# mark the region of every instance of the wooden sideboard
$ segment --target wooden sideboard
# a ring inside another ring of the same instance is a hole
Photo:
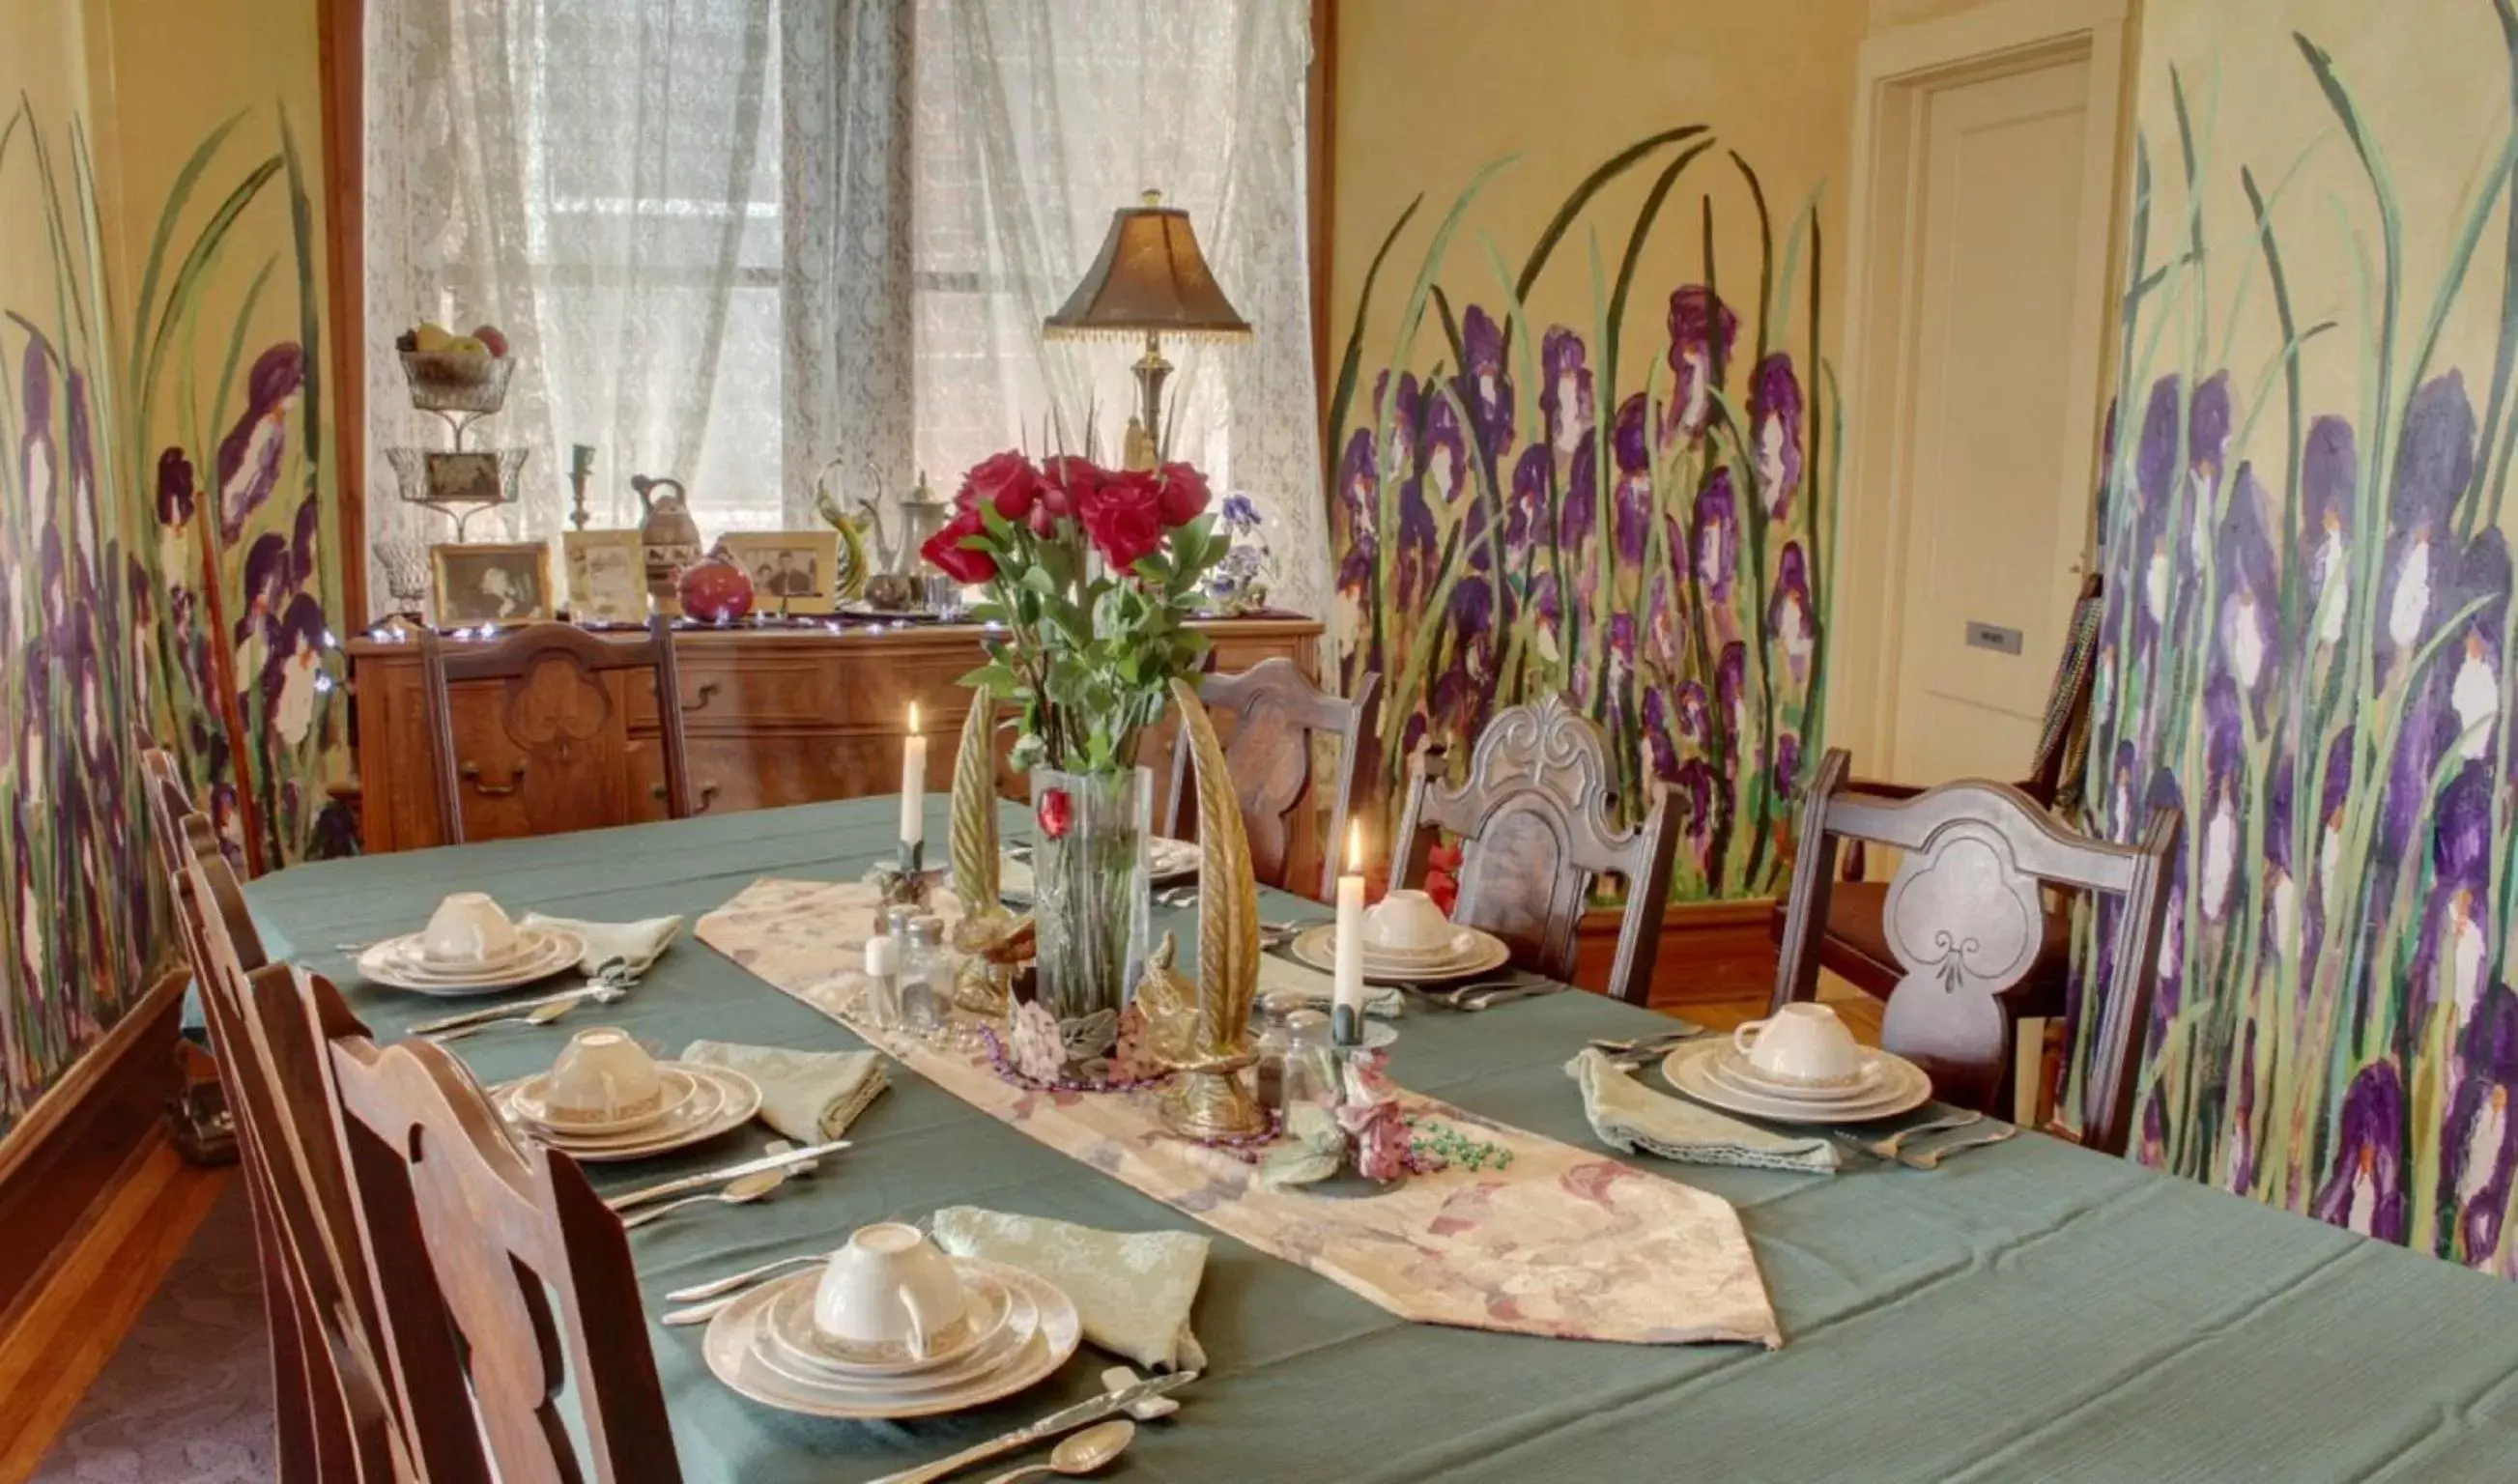
[[[874,630],[691,630],[675,635],[694,801],[702,811],[745,810],[896,792],[908,705],[917,701],[929,737],[929,787],[949,790],[954,739],[967,714],[970,692],[956,681],[982,661],[979,630],[962,625]],[[417,643],[368,636],[349,642],[354,726],[365,848],[371,852],[440,845]],[[547,812],[585,790],[541,791],[511,784],[519,758],[492,716],[506,688],[503,681],[475,681],[454,686],[456,751],[479,774],[464,783],[464,830],[471,841],[510,838],[576,827]],[[612,786],[630,818],[667,817],[656,698],[641,675],[608,675],[616,720],[610,736],[588,753],[619,772]],[[1222,671],[1237,671],[1270,657],[1285,656],[1317,681],[1320,623],[1300,618],[1253,618],[1205,622]],[[1162,779],[1170,727],[1168,722],[1143,754]]]

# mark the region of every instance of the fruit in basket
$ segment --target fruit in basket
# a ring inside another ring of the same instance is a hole
[[[468,336],[458,336],[451,339],[445,347],[445,352],[450,355],[488,357],[491,353],[486,345],[476,338]]]
[[[444,327],[433,323],[424,322],[415,329],[412,350],[422,354],[440,353],[449,350],[455,337]]]
[[[471,338],[481,344],[492,357],[503,359],[508,356],[510,347],[506,337],[496,326],[485,324],[475,327],[471,332]]]
[[[714,553],[684,569],[675,585],[683,613],[689,618],[706,623],[723,624],[737,622],[751,614],[755,596],[754,583],[742,567],[720,553]]]

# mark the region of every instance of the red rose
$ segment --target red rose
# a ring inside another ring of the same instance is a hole
[[[957,498],[957,506],[967,511],[982,502],[992,505],[1001,517],[1012,522],[1024,519],[1035,503],[1042,480],[1038,470],[1018,451],[1005,451],[984,459],[966,474]]]
[[[1052,788],[1044,792],[1037,806],[1036,816],[1042,831],[1051,841],[1064,838],[1072,826],[1072,800],[1064,789]]]
[[[1176,461],[1164,463],[1160,468],[1162,519],[1167,526],[1182,526],[1203,513],[1210,502],[1210,491],[1202,474],[1190,463]]]
[[[977,507],[966,507],[921,546],[921,555],[939,570],[961,583],[974,584],[992,581],[997,575],[996,561],[988,551],[966,547],[961,545],[965,539],[985,534],[984,523]]]
[[[1150,470],[1108,475],[1080,504],[1080,516],[1091,542],[1115,571],[1130,571],[1138,561],[1159,549],[1165,535],[1159,480]]]
[[[1044,460],[1038,498],[1028,516],[1034,534],[1044,538],[1052,537],[1059,521],[1075,514],[1107,476],[1099,467],[1076,456],[1060,456]]]

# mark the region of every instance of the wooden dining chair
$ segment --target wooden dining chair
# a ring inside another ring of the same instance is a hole
[[[178,822],[192,856],[171,878],[176,918],[199,985],[236,1122],[254,1218],[273,1349],[282,1479],[391,1482],[415,1477],[406,1409],[393,1372],[336,1141],[323,1112],[321,1083],[309,1081],[309,1055],[287,1010],[295,989],[287,967],[267,962],[232,869],[201,815]]]
[[[1200,680],[1197,691],[1225,735],[1225,758],[1237,796],[1256,879],[1262,884],[1332,900],[1361,756],[1369,738],[1380,677],[1368,672],[1347,698],[1332,695],[1314,686],[1292,660],[1279,655],[1237,674],[1210,675]],[[1173,739],[1167,834],[1180,839],[1194,838],[1196,802],[1190,784],[1190,749],[1185,735]],[[1317,818],[1325,792],[1328,834],[1314,844],[1320,859],[1317,882],[1299,879],[1309,861],[1295,859],[1296,825],[1306,812]],[[1326,740],[1335,755],[1324,779],[1317,775],[1315,739]]]
[[[295,988],[302,1018],[324,1046],[328,1089],[320,1104],[337,1117],[398,1360],[415,1396],[441,1411],[466,1396],[477,1423],[469,1456],[429,1454],[431,1484],[531,1484],[590,1478],[612,1484],[675,1484],[680,1475],[625,1230],[570,1157],[512,1137],[478,1084],[451,1052],[422,1039],[378,1048],[328,981],[298,969]],[[558,1401],[564,1383],[573,1394],[586,1452],[581,1457]]]
[[[2104,614],[2102,578],[2094,572],[2085,579],[2074,605],[2028,770],[2012,786],[2045,809],[2060,809],[2067,818],[2075,811],[2087,755],[2088,723],[2100,629]],[[1888,882],[1865,879],[1867,861],[1857,843],[1844,852],[1842,878],[1830,895],[1826,932],[1819,942],[1820,965],[1878,999],[1889,994],[1904,976],[1888,945],[1883,922]],[[2070,902],[2049,902],[2039,956],[2026,974],[2026,983],[2040,998],[2060,998],[2070,968]],[[1919,785],[1862,779],[1850,786],[1878,797],[1910,798],[1925,792]],[[1786,939],[1788,901],[1778,901],[1769,917],[1770,938],[1780,947]]]
[[[646,813],[633,793],[640,773],[630,763],[630,712],[636,672],[644,671],[653,685],[662,758],[662,796],[672,818],[693,813],[687,746],[671,619],[658,614],[643,639],[602,638],[566,623],[541,621],[483,643],[451,644],[433,631],[422,631],[423,718],[430,741],[441,840],[456,845],[467,840],[467,805],[488,817],[480,838],[508,838],[638,822]],[[502,685],[496,705],[466,711],[491,722],[491,734],[457,737],[452,685],[494,681]]]
[[[2043,1001],[2029,976],[2045,938],[2045,888],[2056,887],[2116,898],[2107,982],[2085,987],[2078,1013],[2098,1015],[2082,1095],[2081,1143],[2119,1156],[2130,1146],[2140,1056],[2156,977],[2171,868],[2184,824],[2178,809],[2154,808],[2136,846],[2090,839],[2062,827],[2032,797],[2013,786],[1976,779],[1950,783],[1903,799],[1872,793],[1848,783],[1849,754],[1830,749],[1806,796],[1772,1008],[1815,997],[1839,843],[1865,841],[1904,852],[1886,895],[1884,930],[1903,974],[1886,1001],[1882,1044],[1930,1071],[1941,1101],[2010,1116],[2019,1019],[2062,1014],[2062,997]]]
[[[1612,996],[1639,1006],[1648,1003],[1666,907],[1678,821],[1664,785],[1653,783],[1651,804],[1638,825],[1619,827],[1606,739],[1598,725],[1554,695],[1535,705],[1514,706],[1496,713],[1473,748],[1465,778],[1455,785],[1434,781],[1439,753],[1423,750],[1411,760],[1406,802],[1392,856],[1391,886],[1421,886],[1438,833],[1450,833],[1461,843],[1454,921],[1494,933],[1511,947],[1515,965],[1569,982],[1575,971],[1580,927],[1600,877],[1617,876],[1626,888],[1627,903],[1608,988]]]

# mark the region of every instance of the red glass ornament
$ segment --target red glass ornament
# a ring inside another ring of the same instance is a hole
[[[677,581],[677,590],[683,614],[699,623],[723,624],[739,621],[751,613],[756,595],[752,579],[738,564],[719,556],[710,556],[687,567]]]

